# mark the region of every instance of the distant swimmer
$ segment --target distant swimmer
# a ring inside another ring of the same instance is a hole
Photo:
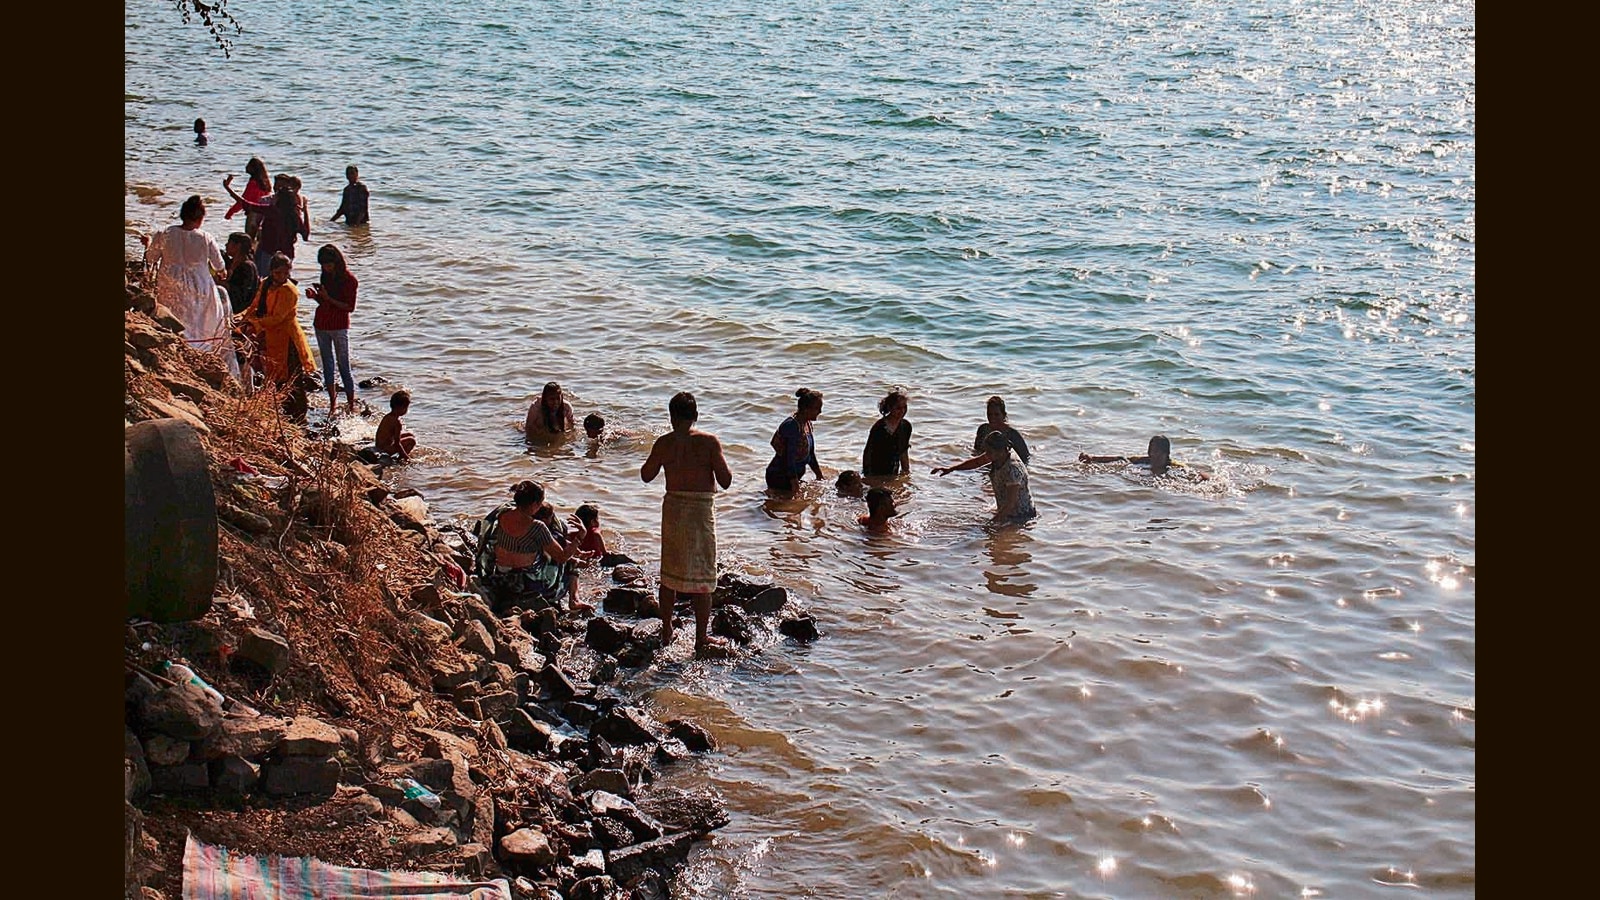
[[[589,413],[582,422],[585,431],[586,437],[592,440],[601,440],[606,426],[606,420],[598,413]]]
[[[978,426],[973,444],[973,454],[982,452],[985,438],[993,431],[1000,431],[1006,435],[1014,452],[1024,465],[1030,464],[1031,460],[1030,452],[1021,434],[1006,422],[1008,418],[1005,401],[1002,397],[996,395],[989,398],[986,405],[987,422]]]
[[[954,466],[934,468],[931,472],[942,477],[950,472],[971,470],[987,465],[996,501],[995,523],[1020,522],[1034,517],[1037,513],[1032,503],[1026,466],[1013,456],[1009,440],[1003,432],[993,431],[984,439],[984,451]]]
[[[863,453],[861,473],[865,477],[909,475],[910,467],[908,448],[912,432],[912,425],[904,419],[909,405],[907,395],[898,390],[892,390],[877,404],[881,417],[871,428]]]
[[[554,441],[572,432],[575,426],[571,405],[564,399],[563,388],[554,380],[545,385],[541,394],[530,406],[525,418],[524,428],[528,439],[546,442]]]
[[[667,489],[663,500],[661,522],[660,599],[663,644],[670,644],[673,636],[673,616],[676,597],[680,594],[691,596],[696,622],[695,654],[702,658],[722,658],[730,655],[726,643],[707,636],[712,594],[717,585],[717,550],[714,499],[716,487],[730,488],[732,478],[718,437],[692,428],[699,415],[694,394],[685,391],[673,396],[668,407],[673,430],[657,438],[640,470],[641,479],[648,484],[665,468]]]
[[[809,466],[819,481],[822,477],[816,457],[812,426],[821,413],[823,405],[823,393],[807,388],[796,390],[797,411],[783,421],[773,434],[770,443],[776,453],[764,472],[767,486],[776,491],[794,491]]]
[[[1153,476],[1171,476],[1209,480],[1209,475],[1197,468],[1171,460],[1171,442],[1166,436],[1156,435],[1151,438],[1148,445],[1147,455],[1137,457],[1115,456],[1094,456],[1084,453],[1079,454],[1079,463],[1099,463],[1118,462],[1146,465]]]
[[[197,146],[207,146],[209,142],[209,136],[207,132],[207,126],[204,118],[196,118],[193,126],[196,136],[194,142]]]
[[[892,492],[885,487],[874,487],[867,492],[866,501],[868,508],[868,515],[858,516],[858,523],[869,531],[876,533],[885,533],[890,531],[890,519],[899,515]]]

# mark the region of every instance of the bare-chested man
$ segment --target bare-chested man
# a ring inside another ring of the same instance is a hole
[[[669,644],[673,637],[673,611],[677,594],[691,595],[696,622],[695,653],[702,657],[727,656],[726,646],[707,637],[711,598],[717,584],[714,497],[717,484],[726,490],[731,484],[731,475],[718,437],[692,429],[698,415],[695,397],[687,391],[674,395],[669,403],[672,431],[658,437],[640,471],[642,481],[649,483],[665,467],[667,491],[662,504],[662,534],[660,601],[664,643]]]

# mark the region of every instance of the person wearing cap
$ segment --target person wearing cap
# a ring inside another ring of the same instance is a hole
[[[993,431],[985,437],[982,452],[956,465],[932,468],[931,472],[942,477],[953,471],[968,471],[987,465],[997,507],[994,519],[995,523],[1018,522],[1034,517],[1037,513],[1031,502],[1026,466],[1013,455],[1010,441],[1003,431]]]

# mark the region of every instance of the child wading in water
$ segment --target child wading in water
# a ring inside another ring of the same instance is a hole
[[[394,393],[390,399],[391,411],[380,420],[375,440],[375,448],[378,452],[397,456],[403,460],[408,459],[416,445],[416,439],[411,433],[403,430],[402,417],[408,412],[411,401],[409,392],[401,390]]]

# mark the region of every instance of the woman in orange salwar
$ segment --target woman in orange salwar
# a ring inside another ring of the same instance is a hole
[[[298,288],[290,279],[291,262],[285,254],[276,253],[270,262],[268,279],[264,280],[255,300],[240,317],[241,324],[259,345],[263,374],[273,383],[280,386],[293,383],[297,375],[316,372],[307,339],[297,318]]]

